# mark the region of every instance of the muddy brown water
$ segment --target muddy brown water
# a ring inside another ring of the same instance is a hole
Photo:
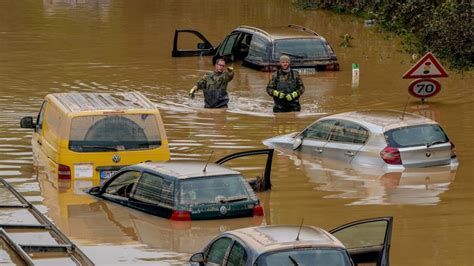
[[[289,1],[205,1],[45,0],[41,1],[0,1],[0,175],[11,183],[46,215],[97,264],[183,264],[211,238],[225,230],[261,224],[298,224],[304,217],[304,223],[330,229],[343,223],[362,218],[391,215],[395,219],[391,250],[391,264],[396,265],[472,265],[474,259],[473,148],[473,74],[449,71],[449,78],[440,79],[443,91],[423,104],[411,97],[406,110],[427,116],[440,122],[456,145],[460,164],[457,171],[429,170],[419,173],[390,174],[361,172],[352,168],[283,152],[276,152],[272,172],[273,191],[259,194],[265,209],[265,217],[185,223],[173,222],[95,199],[82,193],[82,189],[92,186],[91,182],[58,183],[47,181],[32,164],[31,131],[18,128],[22,116],[36,115],[46,93],[74,91],[141,91],[158,104],[165,122],[173,158],[206,160],[213,150],[216,158],[232,152],[266,147],[260,141],[271,136],[300,130],[322,115],[352,110],[384,108],[402,110],[409,99],[407,89],[409,81],[400,78],[412,65],[411,56],[401,52],[398,38],[380,34],[374,28],[364,27],[363,21],[352,17],[319,11],[300,11],[291,6]],[[302,113],[273,115],[271,98],[266,95],[265,87],[270,75],[233,64],[237,75],[229,86],[231,102],[228,110],[203,110],[202,94],[191,100],[185,96],[198,77],[211,68],[211,57],[174,58],[170,57],[174,28],[192,28],[200,30],[213,44],[217,44],[226,34],[239,25],[281,26],[289,23],[305,25],[326,37],[337,53],[341,66],[340,72],[323,72],[302,76],[307,89],[302,98]],[[0,223],[28,219],[25,214],[1,210]],[[354,87],[351,79],[351,63],[360,63],[360,82]],[[17,261],[0,245],[0,264],[8,264]],[[353,48],[339,48],[344,33],[351,33]],[[257,164],[253,160],[245,170],[254,171]],[[13,200],[7,195],[0,194],[2,202]]]

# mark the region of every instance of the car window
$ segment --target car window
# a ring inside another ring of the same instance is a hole
[[[241,244],[236,241],[235,241],[230,252],[227,262],[227,265],[232,266],[236,266],[245,265],[247,260],[247,254],[245,249]]]
[[[445,143],[450,141],[447,136],[440,126],[435,124],[431,124],[429,125],[424,125],[405,127],[393,129],[388,131],[384,133],[387,143],[391,147],[395,147],[399,148],[424,145],[438,143]]]
[[[248,60],[259,61],[267,60],[270,58],[268,45],[269,46],[268,42],[264,39],[258,36],[254,35],[250,44],[249,53],[247,57]]]
[[[106,184],[105,192],[111,194],[123,197],[128,197],[134,185],[140,176],[140,172],[138,171],[128,171],[123,173],[122,173]]]
[[[71,130],[69,140],[69,148],[74,151],[79,152],[92,152],[116,150],[132,150],[153,149],[161,146],[161,141],[159,131],[158,124],[154,115],[144,114],[125,114],[123,115],[93,115],[76,117],[72,119]]]
[[[317,122],[304,131],[304,138],[318,139],[321,140],[327,140],[334,126],[337,121],[335,120],[326,120],[318,122]]]
[[[346,251],[342,249],[337,249],[335,248],[331,249],[327,248],[327,249],[322,248],[320,249],[303,248],[297,249],[283,250],[266,254],[259,257],[257,265],[268,266],[276,266],[299,265],[322,265],[347,266],[351,265],[349,257]]]
[[[212,265],[214,264],[218,265],[222,265],[225,256],[229,247],[232,243],[232,239],[231,239],[227,237],[222,237],[214,242],[210,247],[207,254],[207,260],[208,264]]]
[[[290,56],[294,56],[296,59],[301,58],[306,58],[304,59],[313,58],[326,58],[330,56],[326,48],[325,42],[320,39],[310,38],[298,39],[283,39],[275,41],[275,58],[279,58],[281,55],[285,54]]]
[[[377,221],[369,222],[353,225],[349,227],[336,232],[332,233],[335,237],[341,241],[347,249],[367,247],[376,246],[380,246],[384,244],[388,222],[385,220],[379,220]]]
[[[226,42],[225,42],[223,50],[221,55],[229,55],[233,53],[233,48],[237,39],[237,38],[239,35],[239,33],[234,33],[228,37]]]
[[[215,203],[219,201],[236,201],[255,198],[255,194],[248,185],[244,178],[240,175],[228,175],[226,176],[218,176],[202,178],[197,178],[182,180],[179,187],[180,195],[180,204],[185,205],[190,205],[204,203]]]
[[[368,138],[369,135],[367,130],[358,124],[346,121],[339,121],[335,126],[331,136],[330,140],[336,142],[340,142],[360,144],[364,144]]]
[[[170,206],[174,206],[174,182],[171,181],[150,173],[144,172],[142,176],[138,182],[131,196],[132,199],[138,200],[144,202],[153,204]]]

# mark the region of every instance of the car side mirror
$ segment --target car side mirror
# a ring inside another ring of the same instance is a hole
[[[298,135],[300,136],[295,137],[292,147],[293,150],[295,150],[299,148],[302,144],[303,140],[303,136],[302,135]]]
[[[20,122],[20,127],[23,128],[35,128],[36,126],[34,122],[33,121],[33,117],[23,117]]]
[[[204,263],[204,253],[202,252],[198,252],[200,253],[196,253],[191,256],[190,261],[191,262],[200,263]]]
[[[197,45],[197,49],[207,49],[208,47],[206,43],[198,43]]]

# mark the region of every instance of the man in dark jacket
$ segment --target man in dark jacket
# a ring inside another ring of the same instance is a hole
[[[281,68],[277,72],[273,74],[271,79],[268,84],[266,89],[268,94],[273,97],[274,101],[274,105],[273,112],[285,112],[300,111],[301,107],[299,101],[299,97],[304,93],[305,89],[302,81],[298,72],[290,68],[290,58],[283,54],[280,58],[280,64]]]
[[[194,93],[200,89],[203,90],[205,101],[205,108],[227,108],[229,100],[227,89],[228,82],[232,80],[234,76],[233,68],[228,66],[227,71],[224,71],[225,63],[224,59],[217,59],[216,62],[214,71],[206,74],[197,81],[195,86],[190,90],[189,95],[192,98],[194,98]]]

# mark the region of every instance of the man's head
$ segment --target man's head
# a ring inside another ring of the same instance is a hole
[[[290,56],[284,55],[283,54],[280,58],[280,65],[283,70],[287,70],[289,67],[291,61],[289,57]]]
[[[220,58],[216,60],[215,67],[215,72],[220,73],[222,73],[224,71],[225,67],[226,64],[224,59]]]

